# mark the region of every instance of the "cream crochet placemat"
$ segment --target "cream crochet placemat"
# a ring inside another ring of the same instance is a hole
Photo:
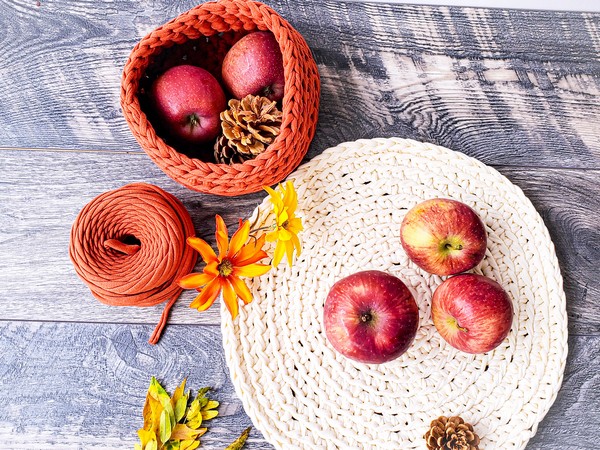
[[[564,291],[554,248],[542,219],[522,191],[495,170],[474,159],[442,147],[401,139],[372,139],[341,144],[322,153],[290,175],[296,187],[305,230],[301,235],[304,250],[291,269],[284,261],[268,275],[253,280],[254,302],[243,308],[233,324],[229,315],[222,309],[223,344],[231,378],[246,411],[257,428],[277,449],[425,449],[424,435],[431,420],[441,415],[459,415],[476,428],[483,449],[522,449],[537,430],[537,426],[553,402],[561,385],[567,351],[567,325]],[[424,200],[436,197],[454,198],[476,209],[488,230],[488,249],[484,261],[472,271],[498,280],[512,297],[515,312],[513,327],[507,339],[496,350],[484,355],[463,354],[445,343],[434,328],[430,313],[431,296],[443,278],[426,273],[409,261],[400,244],[399,228],[407,209]],[[324,301],[335,280],[367,268],[382,270],[400,277],[412,291],[420,310],[420,327],[413,345],[399,358],[384,365],[367,365],[351,361],[336,353],[325,337],[322,318]],[[255,212],[259,225],[265,221],[266,201]]]

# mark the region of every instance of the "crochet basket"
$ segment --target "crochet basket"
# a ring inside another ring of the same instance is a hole
[[[188,188],[196,191],[227,196],[235,196],[259,191],[263,186],[274,184],[282,180],[299,165],[306,153],[314,135],[318,116],[320,89],[320,80],[316,64],[309,48],[302,36],[286,21],[271,8],[259,2],[239,0],[220,0],[202,4],[182,14],[144,37],[133,49],[123,71],[121,90],[121,105],[126,121],[139,144],[150,157],[167,175]],[[152,65],[165,49],[194,41],[204,46],[201,50],[207,66],[218,65],[226,52],[236,39],[249,32],[259,30],[272,32],[279,44],[283,57],[285,81],[285,90],[282,106],[283,116],[280,133],[271,145],[254,159],[238,164],[229,165],[206,162],[178,151],[159,136],[140,103],[140,86]]]

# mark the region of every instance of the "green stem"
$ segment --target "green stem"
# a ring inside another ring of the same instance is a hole
[[[250,234],[255,233],[261,231],[273,230],[274,229],[277,227],[277,224],[275,223],[272,224],[267,226],[260,227],[256,229],[252,229],[250,230]]]

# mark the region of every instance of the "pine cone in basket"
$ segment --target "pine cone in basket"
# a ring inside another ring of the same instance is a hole
[[[474,431],[472,425],[467,423],[461,418],[457,416],[448,418],[443,415],[431,422],[429,431],[424,436],[428,450],[479,450],[480,439]]]
[[[220,135],[215,143],[214,148],[214,153],[215,161],[219,164],[228,164],[243,163],[248,160],[254,157],[252,154],[245,154],[238,152],[236,148],[231,146],[229,141],[224,135]]]
[[[282,112],[278,110],[275,101],[271,101],[265,97],[249,95],[240,100],[233,99],[228,102],[229,109],[221,113],[221,120],[223,135],[227,138],[229,147],[234,148],[239,154],[253,158],[264,151],[275,139],[279,133],[282,120]]]

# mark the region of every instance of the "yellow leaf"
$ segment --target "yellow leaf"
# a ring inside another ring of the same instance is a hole
[[[188,396],[184,394],[186,379],[184,379],[180,386],[175,390],[171,399],[171,405],[174,411],[175,422],[178,422],[184,417],[186,406],[187,408]]]
[[[198,399],[194,399],[196,400],[193,400],[187,412],[186,417],[187,421],[192,419],[199,413],[200,409],[200,403]]]
[[[185,385],[186,379],[184,378],[171,397],[171,406],[175,414],[175,421],[179,422],[185,412],[185,408],[187,405],[187,397],[185,394]]]
[[[203,420],[208,420],[213,418],[217,416],[218,414],[219,413],[215,410],[205,410],[207,411],[202,411],[201,415]]]
[[[146,402],[144,406],[143,414],[144,418],[144,430],[153,432],[155,436],[158,434],[160,417],[163,410],[163,408],[159,401],[153,397],[149,391],[146,398]]]
[[[138,430],[138,435],[140,439],[140,444],[142,448],[143,449],[147,444],[149,442],[153,440],[156,441],[156,434],[152,431],[146,430],[142,428]]]
[[[200,441],[196,440],[192,441],[188,440],[184,441],[181,441],[179,450],[193,450],[197,448],[200,444]]]
[[[193,429],[197,429],[201,426],[202,422],[202,417],[203,416],[199,415],[193,418],[194,419],[187,420],[186,425]]]
[[[251,427],[247,427],[242,433],[233,443],[228,446],[225,450],[241,450],[245,444],[251,430]]]
[[[157,378],[152,377],[151,384],[149,391],[150,395],[161,403],[162,407],[166,409],[169,404],[171,399],[165,390],[156,379]]]
[[[207,428],[193,429],[184,424],[179,424],[178,422],[175,426],[172,432],[171,437],[172,440],[193,440],[202,435],[207,431]]]
[[[202,409],[214,409],[218,407],[219,406],[219,402],[214,400],[209,400],[205,407]]]
[[[170,417],[169,413],[165,408],[162,412],[160,417],[159,432],[160,439],[162,443],[166,443],[170,439],[172,432],[173,428],[173,424]]]
[[[178,422],[184,417],[187,404],[188,400],[187,397],[183,397],[178,399],[175,405],[174,411],[175,417],[175,421]]]

